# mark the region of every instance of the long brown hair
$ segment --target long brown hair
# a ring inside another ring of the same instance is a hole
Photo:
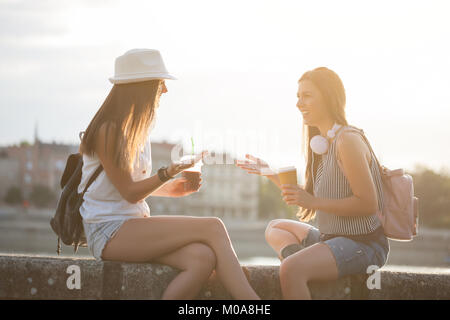
[[[326,108],[330,116],[337,124],[348,125],[345,114],[346,95],[344,87],[342,82],[338,75],[333,71],[325,67],[321,67],[305,72],[298,81],[298,83],[304,80],[310,80],[318,89],[320,91],[325,102]],[[305,190],[311,194],[313,194],[313,184],[311,168],[312,164],[312,157],[314,157],[314,166],[313,171],[315,176],[318,162],[318,155],[312,152],[309,141],[312,137],[321,133],[317,127],[310,126],[303,124],[303,140],[302,147],[306,162],[305,177]],[[301,221],[307,222],[315,218],[315,210],[303,208],[300,208],[297,214]]]
[[[155,110],[159,102],[161,86],[161,80],[152,80],[133,83],[121,84],[115,84],[112,88],[102,105],[93,118],[83,135],[80,146],[80,153],[93,156],[96,146],[96,137],[101,126],[105,124],[106,130],[105,153],[107,150],[107,146],[112,146],[111,154],[113,155],[113,161],[116,166],[130,172],[132,171],[134,162],[139,148],[146,140],[151,122],[154,120]],[[108,140],[109,133],[112,133],[112,140]]]

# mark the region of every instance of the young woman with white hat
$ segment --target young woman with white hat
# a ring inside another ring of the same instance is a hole
[[[199,190],[184,191],[184,178],[173,179],[175,176],[194,164],[171,163],[168,167],[159,168],[158,174],[151,176],[151,155],[149,135],[154,123],[160,97],[167,89],[164,79],[176,79],[167,72],[159,51],[147,49],[134,49],[117,58],[115,65],[115,76],[109,79],[114,84],[111,91],[84,133],[80,147],[84,162],[79,192],[83,190],[90,176],[101,164],[104,169],[87,191],[80,211],[89,248],[96,259],[136,262],[156,262],[177,268],[181,271],[171,282],[162,295],[162,299],[195,299],[214,270],[222,284],[235,299],[259,299],[246,277],[240,265],[223,222],[215,217],[167,216],[150,216],[150,211],[145,199],[149,196],[182,197]]]
[[[374,155],[364,141],[362,130],[348,125],[344,111],[346,99],[344,87],[341,80],[336,73],[327,68],[322,67],[306,72],[298,81],[297,106],[303,117],[306,162],[305,181],[304,186],[296,185],[280,185],[279,177],[271,172],[269,164],[260,159],[247,154],[248,160],[237,165],[252,174],[265,175],[282,190],[283,200],[289,205],[297,205],[300,209],[298,215],[301,220],[279,219],[271,221],[265,231],[266,240],[276,252],[281,260],[280,277],[283,296],[287,299],[311,299],[308,285],[308,281],[319,281],[334,280],[352,274],[366,274],[369,266],[381,267],[385,264],[389,251],[389,244],[376,213],[383,205],[383,197],[380,172]],[[318,228],[306,223],[316,217]]]

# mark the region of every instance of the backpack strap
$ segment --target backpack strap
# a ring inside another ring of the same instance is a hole
[[[87,183],[81,195],[81,198],[83,202],[84,195],[87,190],[89,187],[94,181],[96,179],[103,169],[102,165],[99,165],[94,173],[90,178]],[[78,233],[76,230],[76,234],[79,234],[76,237],[74,245],[74,253],[76,253],[78,249],[80,242],[79,243],[80,238],[79,236],[80,234],[78,229]],[[60,238],[58,236],[58,246],[57,251],[58,255],[60,254],[61,250],[60,242]],[[82,224],[81,227],[82,229]]]
[[[362,129],[357,128],[353,126],[348,126],[348,128],[344,128],[338,132],[338,135],[336,136],[336,140],[341,132],[358,132],[363,139],[368,148],[376,162],[377,166],[379,169],[380,173],[384,172],[383,166],[381,165],[372,148],[369,142]],[[336,157],[338,164],[341,168],[342,171],[342,165],[340,159]]]
[[[349,128],[341,130],[337,133],[339,134],[344,131],[353,132],[357,132],[363,139],[363,140],[368,147],[371,154],[376,163],[381,181],[381,184],[384,184],[383,179],[383,175],[386,174],[386,171],[390,171],[380,164],[367,138],[364,133],[363,129],[360,129],[353,126],[348,126]],[[338,156],[336,154],[336,159],[339,167],[344,175],[345,177],[345,172],[343,168],[342,164]],[[383,199],[380,213],[384,215],[383,208],[385,204]]]
[[[83,196],[89,187],[98,176],[101,172],[103,169],[102,165],[99,165],[99,166],[94,173],[90,178],[88,182],[85,187],[83,192],[82,195]]]
[[[58,255],[59,256],[61,252],[61,240],[59,236],[58,235],[57,246],[57,251],[56,251]]]

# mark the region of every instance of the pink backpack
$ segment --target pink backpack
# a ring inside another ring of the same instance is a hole
[[[390,240],[405,241],[411,241],[413,237],[417,235],[418,231],[418,198],[414,196],[414,190],[412,177],[405,173],[403,169],[390,170],[383,166],[380,166],[381,176],[383,183],[384,205],[383,210],[379,210],[377,214],[383,226],[386,235]]]
[[[349,125],[349,129],[345,129],[342,131],[356,131],[360,133],[372,153],[380,171],[384,201],[382,210],[378,210],[377,215],[383,227],[386,237],[391,240],[400,241],[411,241],[418,233],[418,198],[414,196],[414,190],[412,177],[405,173],[403,169],[390,170],[380,164],[367,139],[364,134],[363,130]]]

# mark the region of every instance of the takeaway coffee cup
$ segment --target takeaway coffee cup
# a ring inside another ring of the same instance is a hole
[[[188,180],[184,183],[184,187],[185,191],[193,191],[198,189],[200,185],[200,180],[201,172],[189,171],[183,171],[182,173],[182,177]]]
[[[201,170],[202,164],[203,166],[202,160],[198,160],[193,167],[187,169],[182,172],[182,177],[188,180],[184,183],[184,187],[185,191],[191,191],[196,190],[198,189],[200,184]],[[181,159],[182,162],[188,162],[195,158],[192,156],[186,156]]]
[[[281,185],[286,184],[291,184],[296,185],[297,183],[297,175],[296,168],[293,166],[288,167],[280,168],[278,171],[278,175],[280,182]]]

